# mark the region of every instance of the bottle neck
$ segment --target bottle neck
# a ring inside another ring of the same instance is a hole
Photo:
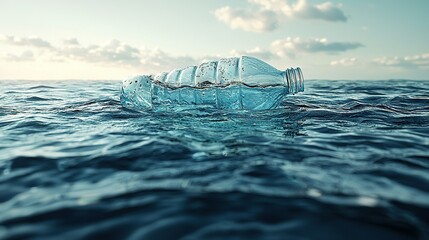
[[[298,66],[297,68],[290,68],[286,69],[283,73],[284,83],[285,85],[288,89],[289,93],[295,94],[299,92],[303,92],[304,90],[304,78],[301,70]]]

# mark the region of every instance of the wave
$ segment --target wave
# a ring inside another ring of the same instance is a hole
[[[93,239],[97,238],[164,239],[174,238],[191,239],[249,239],[283,239],[286,235],[292,239],[324,238],[335,239],[428,239],[429,217],[429,179],[427,175],[429,167],[429,81],[401,81],[309,81],[303,94],[287,97],[280,108],[270,111],[233,111],[204,108],[157,112],[137,112],[122,108],[119,99],[119,82],[26,82],[21,85],[11,82],[1,85],[0,94],[0,238],[9,239],[38,238],[48,239],[69,238]]]

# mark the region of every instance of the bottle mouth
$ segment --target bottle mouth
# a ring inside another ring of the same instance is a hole
[[[299,92],[303,92],[304,90],[304,78],[300,67],[296,67],[298,68],[290,68],[286,69],[284,73],[284,77],[285,85],[287,85],[289,92],[290,93],[295,94]]]

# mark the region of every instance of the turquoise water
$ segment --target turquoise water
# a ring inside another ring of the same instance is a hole
[[[293,96],[287,96],[279,109],[257,112],[220,110],[204,108],[182,111],[138,112],[125,109],[120,104],[120,81],[0,81],[0,239],[292,239],[429,239],[429,81],[396,81],[306,81],[306,92]]]

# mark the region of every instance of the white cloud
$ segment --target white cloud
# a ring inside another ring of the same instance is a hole
[[[12,45],[21,46],[27,46],[39,48],[48,48],[48,49],[52,48],[52,46],[49,42],[38,37],[34,37],[34,36],[20,38],[12,36],[0,36],[0,42],[1,42]]]
[[[314,19],[332,22],[346,22],[347,18],[343,11],[340,9],[341,5],[335,5],[330,2],[326,2],[315,5],[308,4],[306,0],[299,0],[294,4],[288,4],[286,0],[248,0],[252,5],[258,7],[257,11],[251,8],[246,10],[240,9],[232,9],[231,7],[227,6],[215,10],[215,15],[217,19],[227,24],[234,29],[240,28],[246,31],[261,32],[274,31],[278,26],[281,18],[288,19]]]
[[[78,38],[66,38],[68,39],[64,39],[63,42],[64,45],[78,45],[80,44],[78,40],[76,39]]]
[[[331,61],[330,64],[332,66],[343,66],[347,67],[348,66],[352,66],[356,64],[357,60],[355,57],[351,57],[353,58],[345,58],[338,60]]]
[[[411,68],[418,68],[429,69],[429,53],[424,53],[419,55],[400,57],[397,56],[393,57],[385,57],[374,58],[373,62],[379,65],[390,67]]]
[[[287,15],[290,15],[291,13],[291,6],[287,4],[288,3],[284,0],[249,0],[249,2],[260,6],[264,9],[267,10],[278,12],[282,12]]]
[[[188,56],[174,56],[167,53],[159,49],[143,49],[141,52],[141,63],[145,66],[149,68],[158,70],[167,71],[180,67],[185,67],[190,65],[194,65],[198,63],[198,61],[192,57]]]
[[[35,44],[35,41],[19,40],[15,39],[30,39],[13,37],[6,38],[15,40],[11,42],[6,40],[6,43],[16,45],[15,42],[19,42],[20,48],[24,48],[25,52],[17,54],[8,54],[2,57],[2,61],[36,61],[59,62],[75,62],[95,64],[95,65],[119,68],[129,67],[149,73],[155,73],[161,71],[167,71],[179,67],[183,67],[200,63],[200,60],[218,59],[226,55],[192,57],[185,55],[173,55],[158,49],[136,47],[117,40],[112,40],[104,44],[82,44],[77,38],[72,38],[64,40],[59,44],[53,44],[39,37],[37,42],[45,44]],[[364,46],[360,43],[348,42],[330,42],[326,38],[304,39],[287,37],[289,38],[273,41],[270,48],[264,48],[258,47],[248,50],[235,49],[229,52],[229,56],[251,55],[265,60],[269,60],[281,57],[294,57],[300,54],[321,52],[330,54],[335,53],[339,53]],[[351,59],[344,59],[331,62],[331,65],[342,65],[344,66],[353,64],[355,60]],[[413,61],[418,62],[417,56]]]
[[[1,60],[10,62],[25,61],[39,61],[62,62],[69,62],[73,61],[100,65],[120,67],[128,67],[141,68],[145,71],[159,71],[170,70],[177,67],[190,65],[198,63],[195,59],[189,56],[174,56],[158,49],[139,48],[122,42],[118,40],[112,40],[104,44],[94,44],[86,45],[82,44],[75,38],[64,39],[61,44],[55,45],[41,38],[29,37],[20,38],[12,36],[0,36],[1,43],[18,46],[24,48],[30,48],[34,51],[27,50],[20,54],[14,54],[10,53],[1,57]]]
[[[28,51],[25,51],[20,54],[13,54],[9,53],[7,54],[1,59],[12,62],[19,62],[32,61],[36,60],[34,59],[34,55],[32,51],[26,50]]]
[[[65,45],[56,48],[53,52],[55,57],[60,59],[63,58],[63,60],[73,60],[94,63],[116,64],[131,65],[139,65],[141,60],[141,53],[139,49],[131,46],[127,44],[121,42],[117,40],[112,40],[106,44],[98,45],[91,45],[85,46],[78,43],[77,39],[67,41]]]
[[[296,53],[305,52],[314,53],[318,52],[331,53],[337,53],[346,51],[358,48],[363,46],[362,44],[355,42],[330,42],[325,38],[319,38],[304,40],[298,37],[294,38],[289,37],[281,40],[277,40],[272,43],[272,47],[277,55],[282,57],[285,56],[294,57]]]
[[[227,24],[233,29],[241,28],[246,31],[257,32],[262,32],[271,31],[277,28],[278,22],[277,17],[269,11],[258,11],[254,12],[246,10],[233,9],[228,6],[221,8],[217,9],[214,13],[217,19]]]
[[[318,19],[327,21],[338,22],[346,22],[347,18],[344,13],[339,7],[334,5],[330,2],[327,2],[313,6],[307,3],[306,0],[299,0],[292,8],[292,14],[291,12],[292,17],[295,17],[303,19]]]
[[[269,60],[273,58],[277,57],[274,53],[268,50],[264,50],[259,47],[255,47],[254,49],[241,51],[237,50],[232,50],[229,55],[236,56],[249,55],[265,60]]]
[[[250,55],[265,60],[277,59],[286,57],[290,58],[294,58],[298,55],[309,53],[315,53],[336,54],[362,47],[364,46],[362,44],[354,42],[331,42],[325,38],[304,39],[297,37],[294,38],[290,37],[286,37],[288,38],[276,40],[272,42],[270,48],[263,49],[265,48],[258,47],[248,50],[231,50],[229,53],[230,56],[235,56]],[[355,58],[346,58],[335,61],[331,61],[331,65],[351,66],[356,63],[357,59]],[[218,55],[206,56],[200,59],[204,61],[218,59],[226,56]]]

